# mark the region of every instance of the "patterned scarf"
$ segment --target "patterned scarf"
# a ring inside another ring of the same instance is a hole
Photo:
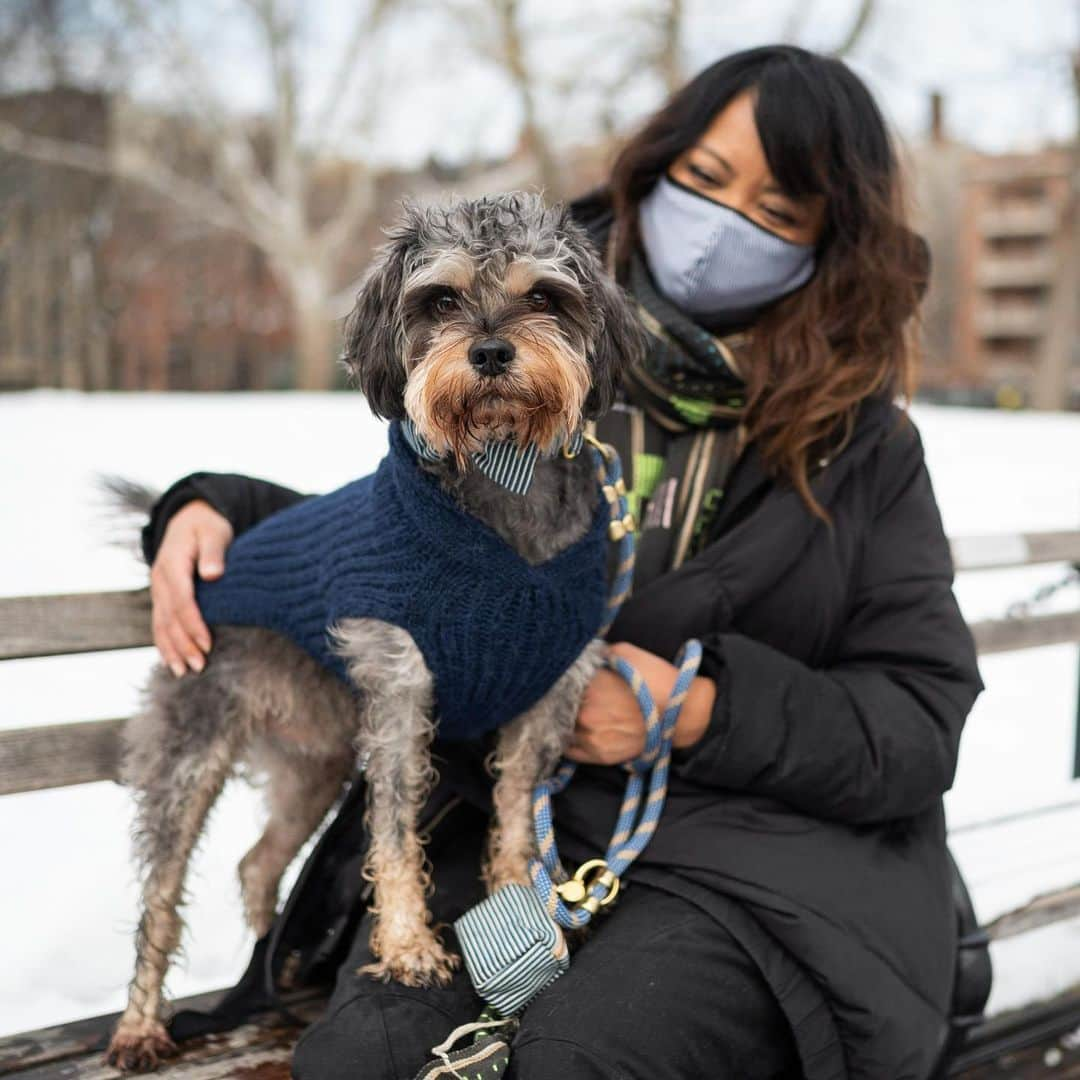
[[[641,253],[636,250],[631,259],[628,286],[650,341],[645,357],[630,367],[623,377],[632,399],[640,404],[657,424],[675,434],[695,429],[734,426],[742,416],[745,405],[745,385],[739,373],[740,365],[750,351],[747,333],[716,337],[689,318],[657,291]]]

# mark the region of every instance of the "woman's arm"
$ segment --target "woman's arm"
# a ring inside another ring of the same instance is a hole
[[[307,497],[299,492],[267,481],[241,475],[198,472],[181,478],[163,493],[152,509],[149,521],[142,531],[142,551],[149,566],[153,564],[167,527],[176,513],[192,501],[202,500],[219,513],[230,524],[234,538],[266,517]]]
[[[226,549],[234,537],[271,514],[306,497],[273,483],[232,474],[198,473],[185,477],[170,487],[156,503],[142,535],[143,554],[151,567],[150,581],[153,640],[164,661],[178,678],[188,670],[201,671],[213,642],[196,604],[194,590],[195,571],[205,580],[213,580],[223,574]]]
[[[952,783],[962,725],[981,688],[973,641],[952,594],[952,563],[917,433],[910,428],[911,438],[888,439],[880,451],[877,507],[870,522],[853,597],[834,658],[827,668],[817,669],[733,630],[725,583],[701,565],[693,574],[676,571],[628,600],[608,637],[638,652],[626,658],[645,665],[646,681],[659,701],[675,677],[668,660],[687,637],[700,637],[704,647],[698,702],[712,705],[702,733],[700,709],[689,713],[674,761],[678,773],[703,785],[768,795],[812,815],[858,824],[908,817],[930,806]],[[623,686],[598,672],[578,718],[577,760],[608,763],[633,757],[639,744],[631,735],[632,700]],[[643,743],[643,723],[637,718],[638,737]]]
[[[816,816],[859,825],[908,817],[929,807],[952,785],[962,726],[983,685],[978,672],[974,643],[952,593],[952,562],[918,438],[887,443],[879,475],[898,478],[879,506],[869,529],[859,579],[834,662],[826,669],[816,670],[772,648],[723,627],[704,637],[703,673],[714,680],[718,691],[707,731],[693,747],[677,756],[680,774],[703,784],[771,796]]]

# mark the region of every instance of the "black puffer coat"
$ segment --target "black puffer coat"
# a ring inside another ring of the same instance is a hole
[[[702,553],[629,598],[610,634],[671,659],[686,637],[698,636],[706,646],[702,672],[718,682],[712,722],[700,743],[678,755],[660,828],[630,876],[692,900],[725,924],[756,960],[790,1020],[808,1080],[919,1080],[927,1075],[945,1038],[956,951],[956,930],[941,797],[953,780],[961,728],[981,688],[972,638],[953,598],[951,560],[917,432],[894,405],[871,398],[862,404],[849,444],[811,482],[816,496],[832,517],[832,531],[808,512],[796,492],[769,479],[753,444],[738,459]],[[555,804],[561,850],[571,862],[592,857],[607,847],[626,775],[616,768],[587,767]],[[207,497],[241,529],[298,496],[245,478],[200,473],[179,483],[163,498],[146,533],[146,552],[152,556],[169,515],[190,498]],[[320,867],[303,877],[289,909],[340,931],[349,903],[339,890],[355,871],[356,852],[331,849],[347,831],[344,822],[323,841]],[[488,796],[476,749],[442,747],[444,784],[482,804]]]

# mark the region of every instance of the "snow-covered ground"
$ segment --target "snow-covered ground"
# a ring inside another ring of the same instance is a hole
[[[107,544],[111,521],[95,489],[94,474],[110,471],[159,487],[196,468],[249,473],[311,491],[327,490],[373,468],[385,447],[385,433],[358,395],[97,395],[39,392],[0,398],[0,596],[135,587],[144,583],[144,572],[131,556]],[[0,897],[0,1034],[121,1008],[130,971],[137,896],[128,847],[130,800],[118,786],[106,783],[0,798],[0,846],[4,885]],[[968,722],[955,789],[947,797],[953,845],[984,921],[1045,890],[1080,880],[1080,808],[980,830],[977,822],[1080,797],[1080,784],[1070,780],[1077,706],[1077,648],[1066,646],[986,658],[981,665],[987,688]],[[915,410],[948,534],[1080,528],[1080,415],[1013,414],[921,406]],[[230,984],[242,971],[249,949],[234,884],[236,863],[258,834],[261,814],[257,795],[237,782],[220,802],[193,871],[185,959],[168,980],[171,993],[180,995]],[[141,650],[0,664],[0,728],[129,714],[152,652]],[[997,1012],[1080,981],[1080,919],[1007,942],[994,949],[998,975],[990,1007]],[[1050,565],[1027,570],[960,575],[956,591],[967,618],[992,617],[1065,569]],[[1045,609],[1076,607],[1074,586]]]

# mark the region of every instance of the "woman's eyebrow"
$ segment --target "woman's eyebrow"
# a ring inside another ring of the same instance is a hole
[[[779,196],[796,205],[804,203],[807,198],[793,196],[783,189],[774,179],[770,179],[760,190],[764,193]],[[733,175],[735,171],[728,160],[719,152],[705,143],[697,143],[694,148],[702,151],[714,159],[729,175]]]
[[[698,143],[696,147],[709,155],[713,158],[729,173],[733,173],[734,171],[731,165],[724,156],[704,143]]]

